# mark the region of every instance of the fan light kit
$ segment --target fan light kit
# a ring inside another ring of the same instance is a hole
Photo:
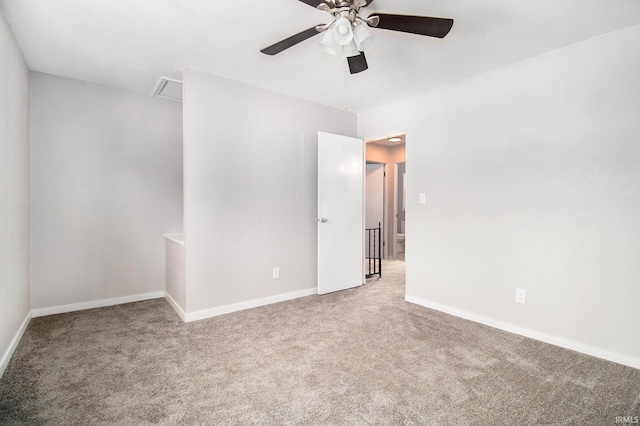
[[[367,7],[374,0],[298,0],[308,5],[331,14],[331,20],[326,24],[321,24],[303,31],[261,50],[264,54],[275,55],[319,33],[325,32],[319,44],[325,52],[347,58],[351,75],[368,69],[364,51],[372,44],[374,37],[368,27],[383,29],[441,38],[447,35],[453,24],[453,19],[431,17],[375,13],[365,18],[360,15],[361,9]]]
[[[364,19],[358,15],[360,8],[367,5],[365,0],[354,0],[353,3],[343,0],[338,0],[337,4],[332,1],[333,9],[326,3],[321,3],[318,7],[318,9],[328,12],[333,16],[329,24],[317,26],[316,31],[325,33],[319,45],[325,52],[336,55],[339,51],[343,57],[353,57],[357,56],[369,46],[370,46],[374,38],[367,27],[367,24],[374,26],[378,24],[379,20],[376,16],[371,19]]]

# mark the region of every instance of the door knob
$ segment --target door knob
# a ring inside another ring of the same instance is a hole
[[[319,222],[325,223],[328,222],[328,219],[326,218],[321,218],[316,220]]]

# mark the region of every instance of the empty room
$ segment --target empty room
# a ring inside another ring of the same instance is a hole
[[[286,0],[235,2],[188,0],[151,1],[0,0],[0,425],[211,424],[613,425],[640,423],[640,118],[640,1],[598,1]]]

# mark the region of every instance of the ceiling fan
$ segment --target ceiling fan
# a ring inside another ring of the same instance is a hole
[[[321,48],[331,54],[338,54],[347,58],[350,74],[356,74],[369,68],[363,51],[372,43],[374,37],[366,27],[372,27],[433,37],[444,38],[453,26],[453,19],[432,17],[378,13],[374,13],[365,18],[360,15],[361,10],[369,5],[373,0],[297,0],[328,13],[332,16],[330,22],[312,27],[280,41],[261,50],[264,54],[275,55],[321,32],[325,33],[320,43]]]

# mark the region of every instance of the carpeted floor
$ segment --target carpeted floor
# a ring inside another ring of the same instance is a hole
[[[384,277],[359,288],[323,296],[312,296],[186,324],[182,323],[169,305],[161,299],[33,319],[0,382],[0,424],[101,425],[163,424],[167,425],[328,424],[513,425],[615,425],[618,416],[640,416],[640,371],[483,326],[404,302],[404,262],[384,263]]]

